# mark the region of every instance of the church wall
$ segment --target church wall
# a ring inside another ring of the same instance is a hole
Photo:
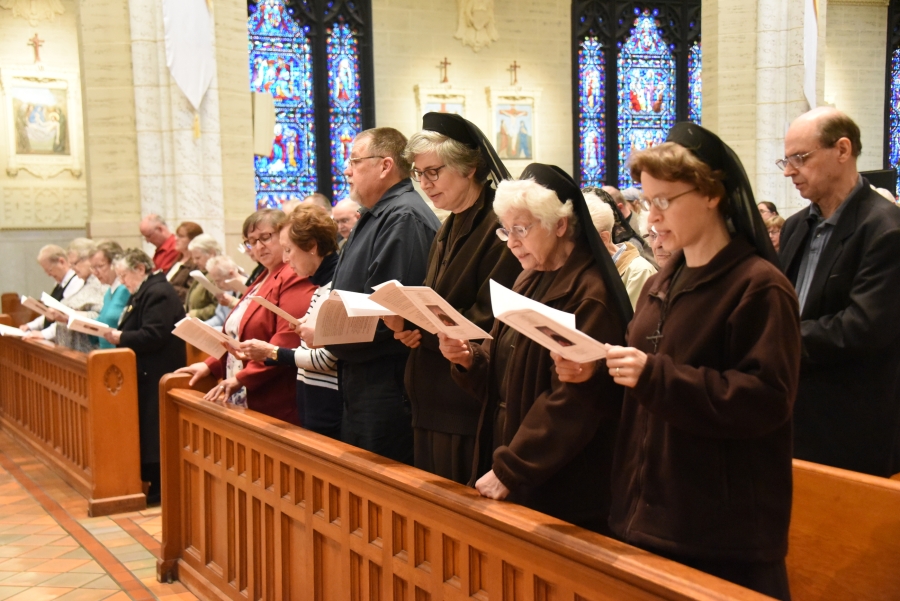
[[[421,128],[421,114],[417,112],[415,86],[442,88],[439,64],[445,57],[449,62],[449,91],[468,91],[467,116],[494,142],[486,87],[510,89],[509,65],[515,61],[523,67],[518,71],[518,82],[523,89],[541,89],[536,109],[535,160],[558,165],[571,174],[573,164],[572,145],[571,3],[567,0],[541,0],[499,1],[494,3],[495,25],[500,39],[476,53],[454,37],[458,25],[457,2],[442,0],[373,0],[375,93],[376,97],[376,125],[394,127],[408,136]],[[508,165],[515,175],[530,161],[517,161]]]
[[[14,16],[13,10],[0,8],[0,77],[13,72],[32,72],[38,76],[63,75],[70,76],[74,113],[69,115],[70,147],[81,159],[80,171],[76,176],[70,171],[44,177],[21,169],[14,176],[7,171],[10,157],[10,141],[14,133],[9,123],[6,90],[0,91],[0,254],[4,259],[2,271],[2,291],[38,293],[44,288],[46,277],[34,260],[40,247],[50,243],[67,243],[72,237],[84,235],[87,218],[87,200],[81,113],[81,94],[77,28],[77,3],[73,0],[61,0],[64,12],[51,20],[42,19],[31,23],[24,16]],[[33,48],[26,44],[36,33],[43,42],[39,49],[43,72],[35,65]],[[39,8],[45,2],[34,2]]]
[[[860,125],[863,150],[858,162],[860,170],[882,169],[883,163],[885,79],[886,55],[887,1],[865,3],[831,0],[828,4],[827,44],[825,54],[825,102],[833,105],[849,114]]]

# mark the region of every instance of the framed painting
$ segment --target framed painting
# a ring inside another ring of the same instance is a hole
[[[8,155],[7,173],[13,177],[21,170],[43,178],[53,177],[64,171],[70,171],[75,178],[81,176],[81,118],[78,79],[77,74],[5,69],[0,74],[7,117]]]
[[[417,132],[421,127],[421,117],[428,112],[437,112],[457,114],[466,118],[469,104],[470,91],[461,89],[428,87],[417,85],[414,89],[416,97],[417,114],[418,118],[414,128]]]
[[[528,164],[538,160],[537,111],[540,89],[494,89],[488,88],[487,93],[489,100],[492,125],[492,141],[499,156],[510,167],[511,171],[520,171]]]

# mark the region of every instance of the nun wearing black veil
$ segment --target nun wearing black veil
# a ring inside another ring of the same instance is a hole
[[[681,123],[672,128],[665,143],[633,154],[630,159],[631,176],[642,184],[644,208],[671,258],[643,287],[628,334],[626,347],[611,348],[606,359],[608,371],[626,390],[613,467],[610,525],[614,533],[626,542],[779,599],[790,598],[785,564],[792,497],[792,410],[798,383],[800,355],[799,311],[794,288],[782,274],[739,158],[717,136],[693,123]],[[569,365],[557,366],[564,374]]]
[[[486,331],[493,325],[489,288],[490,279],[509,287],[521,271],[518,261],[495,235],[498,224],[493,208],[495,188],[500,181],[510,178],[508,172],[483,134],[475,125],[457,115],[431,112],[423,117],[423,130],[410,137],[404,156],[413,166],[412,176],[436,207],[450,212],[431,245],[424,285],[431,287],[471,321]],[[464,484],[470,480],[480,403],[458,387],[451,377],[448,363],[439,352],[437,338],[427,332],[404,329],[413,326],[391,318],[384,321],[396,331],[395,337],[412,347],[405,372],[405,386],[411,402],[414,434],[414,463],[416,467]]]
[[[582,382],[568,381],[556,372],[550,351],[496,319],[491,332],[493,339],[479,344],[440,336],[442,354],[454,364],[452,372],[457,382],[481,402],[481,408],[473,483],[483,496],[515,502],[594,531],[608,532],[607,520],[610,500],[610,471],[623,391],[599,365],[586,365],[578,375]],[[533,163],[524,170],[519,181],[500,182],[493,205],[501,224],[498,234],[524,268],[513,287],[516,292],[556,309],[575,314],[576,328],[599,341],[621,345],[633,309],[611,258],[593,226],[584,197],[572,179],[557,167]]]

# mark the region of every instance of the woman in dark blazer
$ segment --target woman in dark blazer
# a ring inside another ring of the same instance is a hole
[[[147,496],[148,503],[158,502],[160,497],[159,382],[162,376],[184,366],[186,359],[184,342],[171,334],[176,323],[184,317],[184,308],[175,290],[161,272],[155,273],[152,259],[141,250],[129,249],[113,263],[120,282],[132,293],[130,304],[124,309],[119,328],[105,334],[106,340],[121,348],[130,348],[135,352],[137,361],[141,474],[142,480],[151,484]]]

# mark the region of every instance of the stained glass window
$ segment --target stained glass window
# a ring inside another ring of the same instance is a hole
[[[659,10],[634,10],[637,16],[629,37],[619,47],[617,62],[618,85],[619,187],[624,188],[634,185],[625,163],[633,151],[649,147],[664,142],[667,131],[676,123],[675,84],[675,62],[670,48],[663,39],[656,20]]]
[[[288,14],[284,0],[260,0],[252,6],[248,24],[249,38],[251,91],[270,93],[274,99],[276,118],[272,153],[268,156],[255,156],[256,202],[257,208],[278,208],[284,202],[292,198],[301,198],[316,191],[316,145],[314,116],[312,55],[309,37],[309,27],[302,27]]]
[[[701,80],[702,60],[702,51],[700,41],[696,41],[692,43],[688,58],[688,82],[689,104],[689,120],[697,124],[701,124],[702,110]]]
[[[889,119],[889,166],[896,168],[900,171],[900,47],[892,51],[891,58],[891,73]],[[900,178],[898,178],[898,183],[896,195],[900,196]]]
[[[335,200],[344,199],[349,193],[349,188],[343,173],[349,158],[353,138],[361,131],[359,65],[356,35],[349,24],[337,21],[330,29],[327,42],[330,142],[332,185]]]
[[[582,186],[601,186],[605,184],[606,164],[605,96],[605,61],[602,46],[597,37],[589,36],[582,40],[578,53],[579,78],[578,93],[579,114],[578,119],[579,141],[580,179]]]

